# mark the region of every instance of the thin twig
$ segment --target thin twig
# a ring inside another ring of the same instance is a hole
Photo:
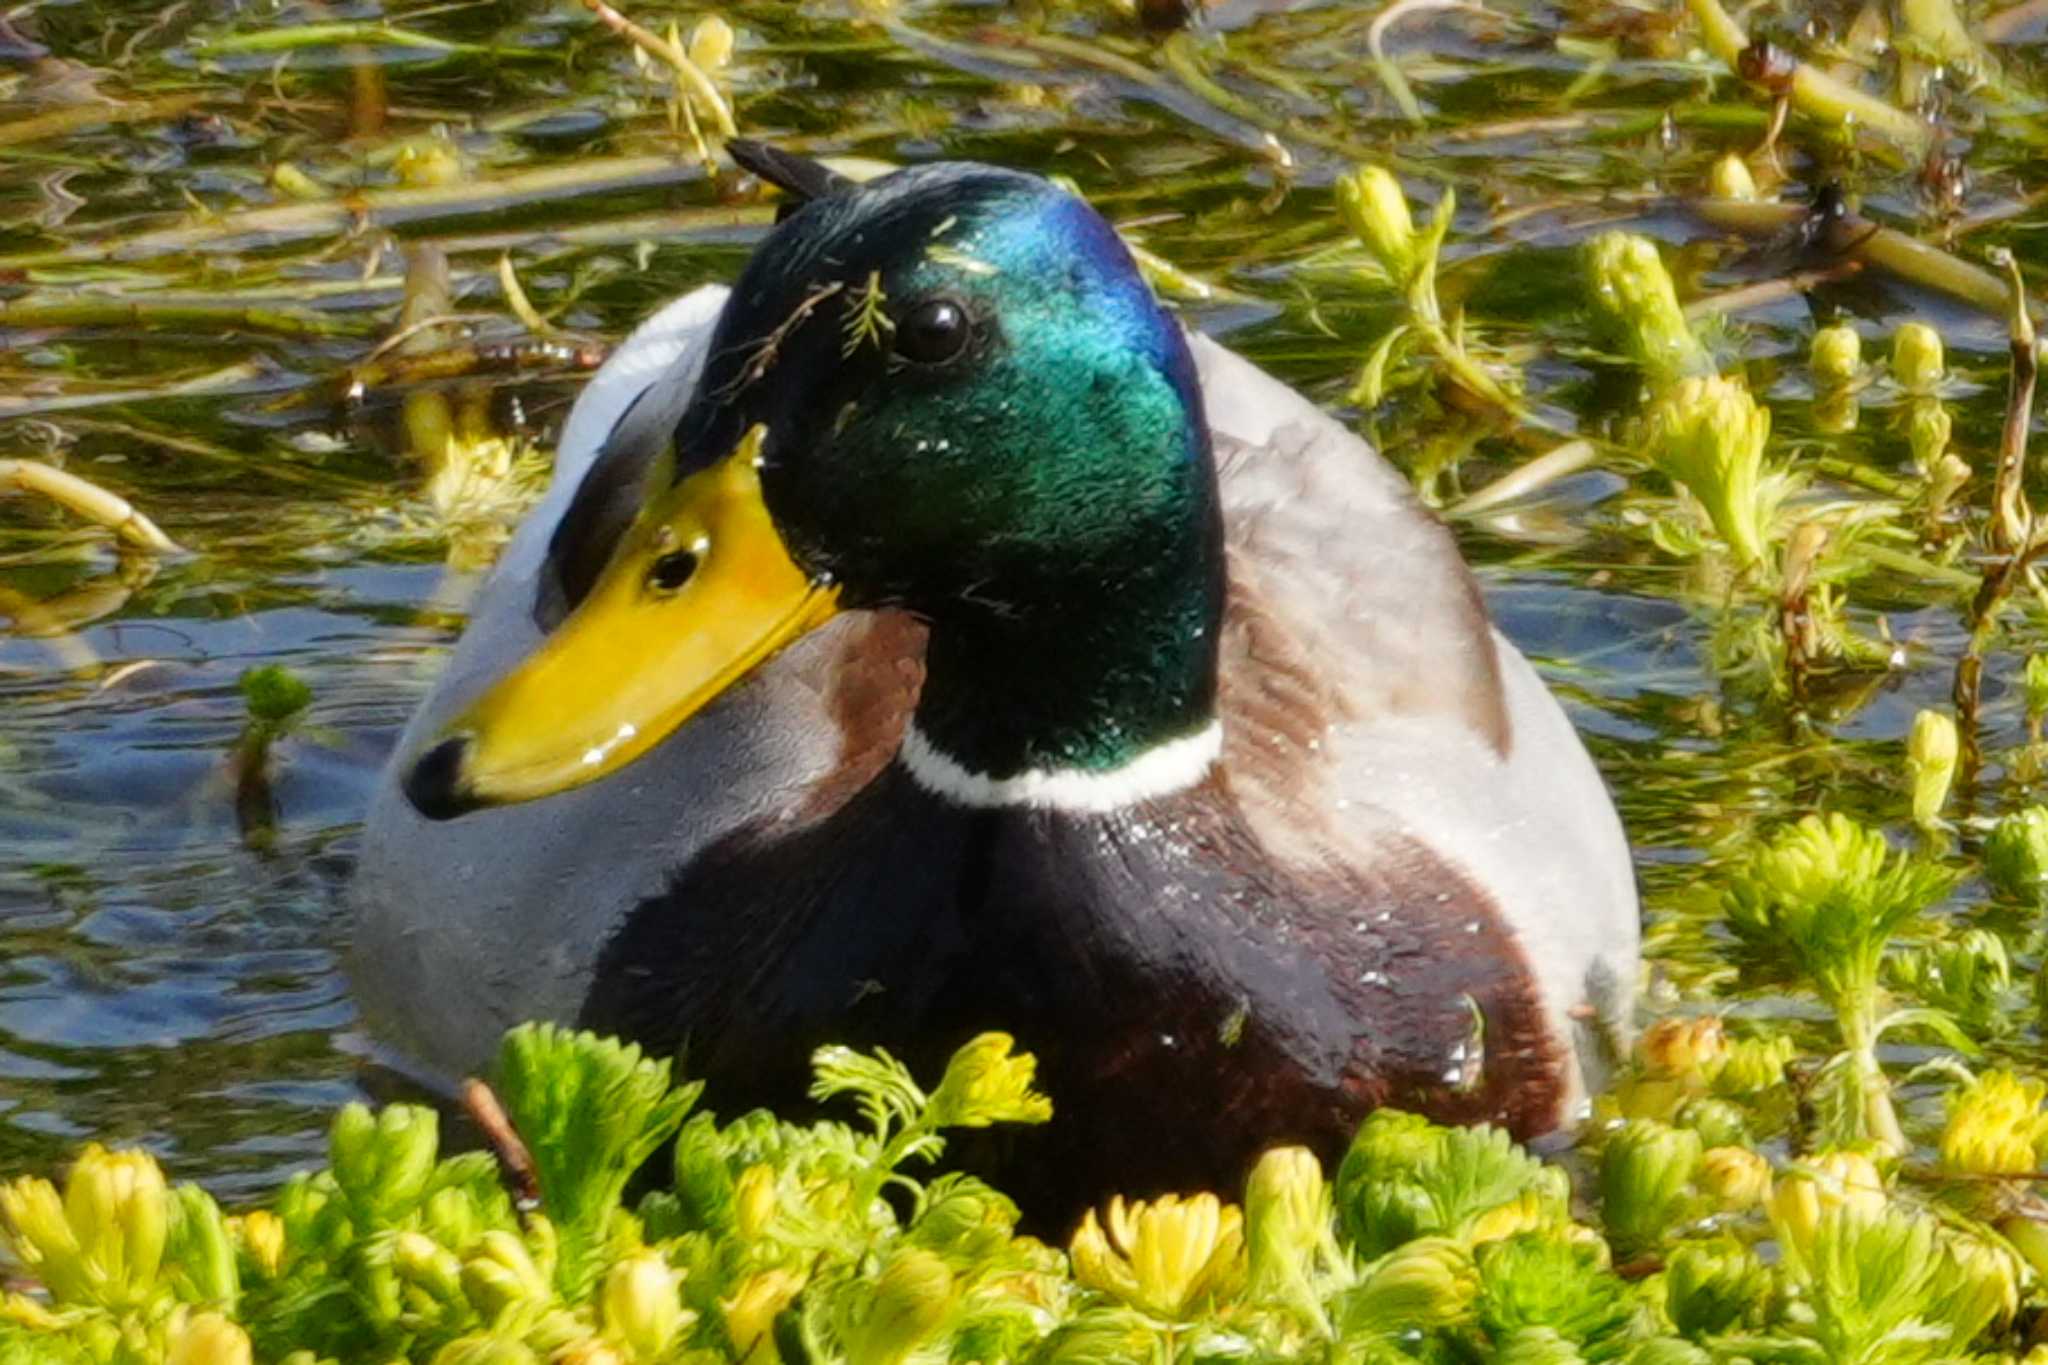
[[[1819,286],[1853,278],[1864,269],[1861,261],[1849,260],[1814,269],[1795,272],[1777,279],[1761,281],[1698,298],[1683,307],[1688,320],[1735,314],[1782,301],[1806,293]]]
[[[639,25],[602,0],[582,0],[601,22],[649,54],[669,64],[686,83],[711,114],[721,136],[727,138],[737,136],[737,127],[729,107],[709,75],[694,63],[681,47]]]
[[[1592,441],[1580,438],[1565,442],[1495,480],[1445,509],[1442,515],[1449,520],[1467,519],[1511,501],[1531,496],[1544,488],[1593,464],[1598,459],[1598,450]]]
[[[1436,10],[1457,9],[1486,14],[1484,6],[1468,0],[1395,0],[1372,20],[1367,32],[1367,46],[1374,68],[1403,114],[1412,123],[1420,125],[1426,120],[1420,104],[1398,66],[1385,55],[1383,42],[1386,31],[1396,22],[1412,15]]]
[[[181,549],[151,519],[125,499],[85,479],[38,460],[0,459],[0,488],[12,487],[42,495],[75,513],[114,532],[122,540],[139,549],[158,554],[177,554]]]
[[[1978,737],[1982,664],[2006,599],[2035,561],[2048,551],[2048,538],[2038,533],[2022,487],[2032,399],[2037,375],[2036,338],[2017,261],[2003,249],[1994,258],[2008,270],[2010,285],[2009,323],[2011,378],[1990,527],[1990,545],[2001,557],[1986,575],[1971,607],[1971,634],[1956,669],[1953,690],[1963,748],[1964,773],[1973,775],[1982,758]]]
[[[2012,254],[2002,248],[1993,255],[2010,273],[2014,300],[2009,321],[2009,343],[2011,371],[2007,409],[2002,433],[1991,529],[1993,548],[2008,556],[2033,535],[2031,516],[2024,504],[2022,486],[2032,400],[2037,376],[2036,333],[2025,302],[2024,284]]]

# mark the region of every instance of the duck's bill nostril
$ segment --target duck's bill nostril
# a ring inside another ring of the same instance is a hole
[[[479,808],[485,803],[477,800],[469,788],[464,775],[471,741],[468,735],[456,735],[437,744],[414,762],[402,784],[405,795],[416,810],[427,819],[439,821],[451,819]]]

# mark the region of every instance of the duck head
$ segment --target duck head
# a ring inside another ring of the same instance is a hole
[[[998,783],[1034,773],[1113,771],[1153,747],[1212,727],[1223,558],[1215,476],[1194,365],[1179,324],[1159,306],[1113,229],[1084,202],[1037,177],[976,164],[922,165],[858,186],[785,154],[735,143],[740,158],[802,199],[752,255],[716,324],[700,382],[632,520],[587,582],[568,585],[574,608],[529,657],[429,742],[404,784],[415,806],[433,818],[533,798],[595,780],[631,762],[789,642],[846,609],[901,607],[930,622],[926,683],[914,723],[916,741],[960,770]]]

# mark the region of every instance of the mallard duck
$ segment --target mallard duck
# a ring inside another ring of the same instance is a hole
[[[1036,176],[975,164],[926,164],[862,184],[756,143],[732,154],[794,201],[730,288],[689,293],[643,324],[592,380],[566,421],[553,486],[483,589],[450,664],[404,734],[367,821],[356,888],[356,983],[371,1030],[428,1070],[475,1067],[511,1022],[553,1016],[679,1053],[720,1110],[802,1099],[810,1050],[826,1041],[885,1046],[928,1076],[968,1036],[999,1028],[1037,1055],[1056,1119],[1015,1139],[1010,1185],[1043,1209],[1073,1209],[1108,1192],[1232,1184],[1262,1145],[1292,1139],[1334,1156],[1365,1112],[1389,1104],[1531,1134],[1559,1125],[1583,1096],[1602,1030],[1625,1018],[1637,969],[1638,911],[1628,847],[1603,783],[1553,696],[1490,620],[1450,535],[1370,447],[1296,393],[1161,308],[1114,230],[1082,201]]]

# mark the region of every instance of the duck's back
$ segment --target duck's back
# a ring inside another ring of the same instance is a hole
[[[1419,933],[1442,945],[1435,964],[1417,962],[1388,992],[1467,979],[1479,942],[1499,943],[1495,987],[1503,999],[1526,992],[1560,1058],[1559,1084],[1548,1096],[1533,1090],[1497,1114],[1525,1132],[1549,1126],[1596,1076],[1604,1034],[1624,1031],[1638,966],[1639,912],[1628,845],[1603,782],[1557,701],[1516,648],[1491,627],[1476,585],[1447,528],[1418,504],[1404,481],[1366,444],[1302,397],[1224,347],[1194,338],[1220,468],[1232,567],[1222,664],[1225,765],[1246,824],[1279,866],[1313,883],[1360,868],[1379,878]]]

